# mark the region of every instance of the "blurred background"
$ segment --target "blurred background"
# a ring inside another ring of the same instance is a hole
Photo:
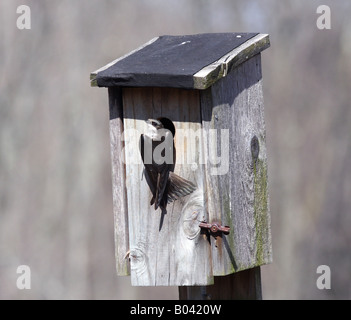
[[[222,0],[202,1],[174,0],[170,1],[154,0],[127,1],[95,0],[88,1],[0,0],[0,299],[178,299],[178,288],[131,288],[129,277],[117,277],[115,271],[107,89],[90,87],[89,73],[159,35],[170,34],[174,35],[210,32],[258,32],[270,34],[271,47],[262,54],[269,174],[269,181],[274,263],[261,268],[264,299],[351,299],[351,87],[351,1],[254,0],[244,1]],[[24,264],[30,266],[32,274],[32,290],[18,290],[16,268]],[[316,25],[317,7],[323,3],[331,8],[331,30],[319,30]],[[16,8],[23,3],[31,8],[31,30],[18,30]],[[331,290],[319,290],[316,286],[318,265],[328,265],[331,270]]]

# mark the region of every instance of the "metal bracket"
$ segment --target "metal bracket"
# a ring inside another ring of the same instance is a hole
[[[211,224],[206,222],[207,221],[204,221],[199,224],[199,226],[200,228],[209,230],[212,236],[216,237],[221,233],[228,235],[230,231],[230,227],[228,226],[221,226],[219,223],[215,222]]]

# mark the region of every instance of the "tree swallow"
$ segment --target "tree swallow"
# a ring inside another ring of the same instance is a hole
[[[154,205],[155,211],[159,207],[165,211],[167,205],[166,204],[192,193],[197,187],[191,182],[175,174],[174,170],[176,158],[176,151],[174,143],[175,129],[173,122],[166,118],[162,117],[157,119],[150,119],[146,121],[148,126],[147,133],[140,135],[140,152],[145,167],[144,174],[147,182],[152,193],[152,198],[149,205]]]

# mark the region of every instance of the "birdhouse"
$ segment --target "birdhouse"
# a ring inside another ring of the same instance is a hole
[[[267,163],[261,64],[261,52],[270,46],[269,36],[265,34],[249,33],[220,33],[179,36],[160,36],[91,74],[91,86],[108,87],[109,103],[113,193],[117,274],[122,275],[131,275],[132,286],[205,286],[213,284],[215,278],[260,266],[272,262],[269,204],[267,182]]]

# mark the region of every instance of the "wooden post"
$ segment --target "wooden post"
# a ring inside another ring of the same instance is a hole
[[[262,300],[261,278],[260,271],[260,267],[256,267],[254,268],[242,271],[225,276],[219,276],[214,278],[214,285],[208,286],[187,286],[179,287],[179,299],[182,300]]]
[[[261,58],[260,52],[269,47],[269,36],[262,34],[209,34],[186,36],[164,36],[156,38],[131,53],[92,73],[91,80],[92,86],[109,87],[111,144],[115,224],[117,274],[122,275],[131,274],[132,285],[143,286],[179,286],[180,299],[261,299],[260,266],[272,262],[272,256],[267,178],[267,159],[262,87]],[[166,210],[156,209],[149,204],[152,194],[149,183],[145,177],[145,167],[141,159],[139,147],[140,136],[146,132],[146,120],[166,117],[173,122],[175,129],[174,139],[176,154],[174,174],[190,181],[195,187],[193,192],[168,204]],[[215,224],[230,227],[229,233],[214,232],[202,226]]]

